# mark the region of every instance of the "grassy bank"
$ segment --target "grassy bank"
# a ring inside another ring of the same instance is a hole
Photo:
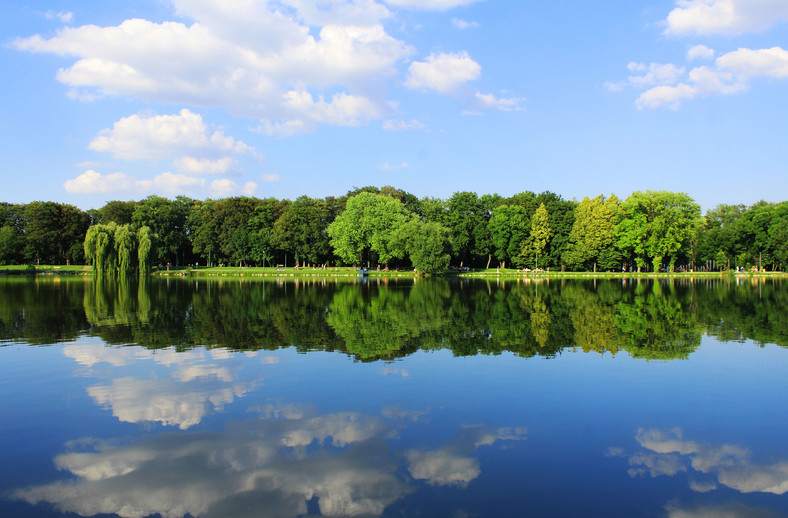
[[[537,279],[558,278],[562,279],[617,278],[705,278],[738,277],[788,278],[786,272],[737,272],[730,271],[716,272],[663,272],[659,273],[647,272],[526,272],[516,269],[505,269],[491,268],[465,271],[450,270],[445,273],[445,277],[478,278],[530,278]],[[185,277],[189,276],[210,277],[237,276],[264,277],[359,277],[359,269],[351,267],[310,268],[242,267],[174,267],[153,272],[154,276],[171,277]],[[13,265],[0,267],[0,275],[6,274],[83,275],[92,275],[92,267],[80,265]],[[380,271],[372,269],[368,273],[369,277],[386,278],[416,277],[420,275],[415,270],[400,270]]]

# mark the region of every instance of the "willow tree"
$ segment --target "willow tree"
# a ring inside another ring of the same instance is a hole
[[[96,269],[98,272],[115,271],[117,264],[117,257],[114,244],[114,237],[117,226],[114,222],[104,225],[97,225],[97,232],[95,254],[95,259]]]
[[[151,268],[151,263],[153,244],[153,237],[150,227],[144,226],[137,231],[137,239],[138,245],[137,247],[139,271],[141,275],[149,272]]]
[[[97,271],[96,254],[96,250],[98,235],[100,232],[98,226],[92,226],[87,229],[83,246],[85,256],[87,264],[92,264],[94,272]]]
[[[118,226],[114,235],[114,239],[119,273],[124,274],[134,269],[138,265],[134,256],[135,249],[137,245],[136,235],[128,224]]]

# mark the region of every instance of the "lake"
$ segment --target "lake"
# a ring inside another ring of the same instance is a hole
[[[157,279],[0,277],[0,516],[241,517],[361,516],[404,517],[759,517],[788,516],[788,290],[781,279],[524,280],[410,279]]]

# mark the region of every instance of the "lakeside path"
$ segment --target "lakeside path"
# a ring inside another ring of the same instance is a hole
[[[788,278],[788,272],[735,272],[731,271],[715,272],[645,272],[641,273],[631,272],[525,272],[515,269],[503,269],[491,268],[466,271],[449,270],[443,277],[474,278],[574,279],[639,278]],[[152,276],[171,277],[311,277],[327,278],[338,277],[360,277],[358,268],[342,267],[319,268],[233,267],[208,267],[195,268],[187,267],[164,269],[152,272]],[[31,266],[0,266],[0,275],[93,275],[92,267],[82,265],[60,266],[49,265]],[[375,269],[368,271],[368,278],[416,278],[420,275],[413,270],[403,270],[379,271]]]

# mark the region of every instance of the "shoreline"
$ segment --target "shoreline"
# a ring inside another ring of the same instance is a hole
[[[788,272],[736,272],[732,271],[712,272],[541,272],[525,272],[513,269],[480,269],[466,272],[451,271],[430,277],[449,278],[489,278],[548,279],[613,279],[644,278],[737,278],[741,279],[760,278],[788,278]],[[357,268],[339,267],[323,269],[318,268],[232,267],[176,268],[151,272],[150,276],[163,277],[302,277],[361,277]],[[27,266],[0,267],[0,276],[12,275],[85,276],[95,275],[91,267],[84,266],[40,266],[31,268]],[[390,278],[421,278],[420,274],[412,270],[394,271],[385,271],[370,270],[364,277],[381,279]]]

